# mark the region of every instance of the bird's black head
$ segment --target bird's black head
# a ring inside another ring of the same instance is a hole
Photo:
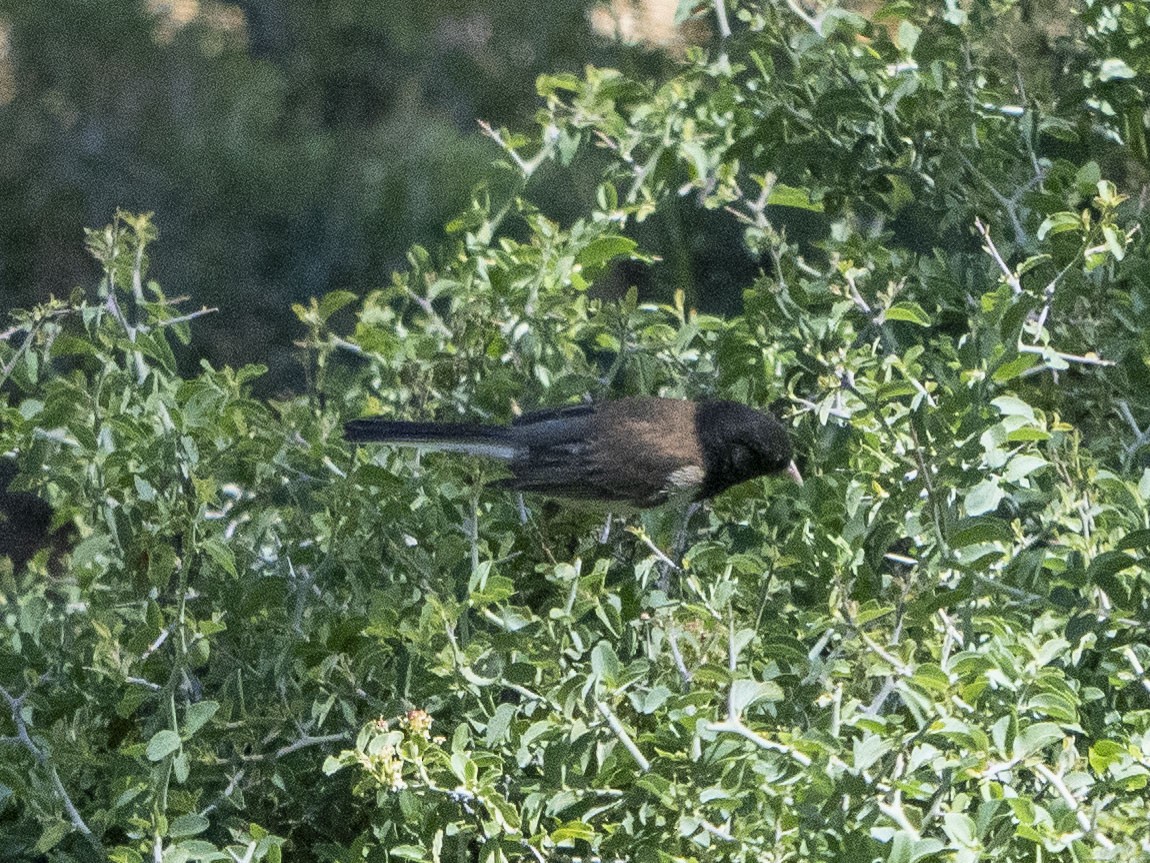
[[[696,416],[696,428],[703,454],[705,474],[699,497],[711,497],[735,485],[763,475],[787,472],[797,481],[802,481],[793,462],[793,451],[787,430],[777,418],[736,402],[726,401],[713,401],[700,403]]]

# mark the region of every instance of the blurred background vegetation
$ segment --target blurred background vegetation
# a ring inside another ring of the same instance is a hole
[[[301,332],[289,304],[338,288],[362,293],[385,284],[413,242],[433,246],[443,239],[443,224],[465,207],[471,190],[488,179],[499,149],[478,133],[477,120],[515,128],[529,127],[539,103],[534,81],[541,72],[578,72],[587,62],[654,74],[677,49],[673,4],[655,2],[649,16],[616,13],[583,0],[546,5],[524,0],[434,0],[416,5],[348,0],[318,6],[295,0],[228,3],[140,0],[116,2],[1,0],[0,13],[0,310],[28,306],[91,284],[99,275],[83,244],[82,227],[107,223],[117,208],[155,212],[163,243],[155,247],[151,273],[174,295],[188,295],[192,304],[227,308],[197,329],[197,352],[217,363],[266,362],[272,370],[263,387],[297,389],[301,381],[290,345]],[[535,204],[562,221],[588,208],[601,168],[589,160],[576,172],[548,171],[530,189]],[[739,247],[737,230],[722,219],[726,241]]]
[[[507,179],[491,167],[500,150],[479,132],[477,123],[528,129],[541,103],[534,84],[541,73],[579,72],[586,64],[611,67],[640,80],[665,77],[689,44],[708,44],[715,36],[708,16],[677,25],[674,0],[580,0],[552,5],[520,0],[434,0],[414,8],[371,0],[345,0],[320,7],[291,0],[227,3],[192,0],[123,0],[119,2],[0,0],[0,311],[21,308],[91,285],[99,275],[83,244],[83,227],[108,223],[116,209],[154,213],[163,242],[154,247],[150,272],[172,296],[226,311],[201,322],[184,368],[205,357],[217,364],[264,363],[271,372],[256,385],[264,393],[302,389],[303,375],[292,344],[302,333],[290,303],[342,288],[359,294],[386,285],[413,243],[435,248],[473,191]],[[690,196],[674,197],[627,231],[655,258],[651,266],[623,263],[600,288],[614,294],[634,283],[643,298],[669,301],[677,289],[700,310],[731,313],[764,262],[747,250],[737,219]],[[1066,51],[1067,3],[1026,3],[1007,26],[1012,55],[1043,84],[1081,59]],[[563,225],[594,206],[595,190],[608,160],[586,151],[573,164],[544,163],[525,191],[532,204]],[[975,241],[914,201],[900,201],[890,225],[864,197],[854,206],[875,232],[890,227],[894,243],[921,252],[938,244],[969,247]],[[773,216],[796,240],[815,241],[827,232],[826,221],[808,210],[786,208]],[[873,14],[882,4],[856,0],[842,5]],[[1082,159],[1098,139],[1086,141],[1066,158]],[[1104,165],[1111,176],[1129,167]]]

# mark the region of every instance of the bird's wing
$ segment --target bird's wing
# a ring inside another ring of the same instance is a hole
[[[671,411],[664,411],[661,402],[646,406],[656,415],[619,417],[618,402],[595,405],[582,405],[528,414],[510,428],[515,442],[523,448],[523,455],[510,463],[514,476],[504,484],[520,490],[539,492],[559,497],[624,503],[641,507],[657,505],[679,491],[692,491],[702,479],[702,468],[697,455],[697,445],[682,445],[675,441],[680,429],[672,428]],[[693,436],[693,426],[686,431]]]
[[[596,405],[587,403],[563,406],[552,408],[547,408],[530,411],[514,419],[512,423],[514,427],[524,426],[556,420],[568,419],[589,416],[595,412]]]

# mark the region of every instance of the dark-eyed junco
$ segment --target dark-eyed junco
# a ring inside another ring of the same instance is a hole
[[[736,402],[719,400],[698,402],[654,397],[631,397],[594,404],[584,404],[526,413],[508,426],[401,421],[375,417],[353,420],[345,425],[345,437],[352,442],[379,442],[495,458],[507,464],[513,476],[502,485],[555,497],[580,499],[645,508],[660,505],[672,497],[709,498],[737,484],[763,475],[785,473],[801,485],[802,478],[792,458],[792,448],[786,429],[777,418]]]

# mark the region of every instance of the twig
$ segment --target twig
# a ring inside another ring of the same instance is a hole
[[[901,791],[896,790],[894,794],[894,800],[891,804],[881,800],[875,801],[878,809],[890,818],[915,841],[921,839],[921,833],[913,824],[906,815],[902,807],[901,798]]]
[[[984,241],[984,248],[991,256],[1002,272],[1005,280],[1015,295],[1022,294],[1022,288],[1018,277],[1006,264],[993,241],[988,228],[977,216],[974,223]]]
[[[1141,429],[1128,404],[1125,400],[1119,400],[1117,404],[1119,412],[1123,418],[1127,421],[1135,435],[1141,439],[1150,435],[1150,430],[1144,431]]]
[[[319,736],[313,736],[305,735],[299,739],[276,750],[273,757],[277,759],[292,753],[308,747],[349,740],[350,734],[345,732]]]
[[[664,564],[672,569],[677,570],[681,568],[655,544],[641,527],[633,526],[626,530],[636,536],[654,555],[659,560]]]
[[[990,577],[975,573],[973,578],[976,583],[989,587],[1018,599],[1036,603],[1045,603],[1049,600],[1045,596],[1010,585],[1004,583]]]
[[[1038,345],[1030,345],[1020,344],[1017,349],[1021,353],[1027,353],[1042,356],[1052,356],[1069,363],[1076,363],[1084,365],[1107,367],[1116,365],[1115,361],[1107,360],[1096,356],[1076,355],[1058,351],[1051,348]]]
[[[369,356],[369,353],[361,347],[338,336],[334,336],[330,339],[334,347],[345,350],[358,356]]]
[[[787,5],[795,15],[799,18],[818,34],[822,36],[819,21],[810,15],[794,0],[786,0]]]
[[[499,131],[494,128],[486,121],[478,118],[477,123],[483,134],[492,140],[510,156],[520,170],[525,175],[529,175],[533,170],[527,161],[522,158],[519,154],[504,141]]]
[[[863,716],[875,717],[879,715],[887,699],[895,691],[895,682],[893,677],[888,676],[879,691],[872,700],[871,704],[862,711]]]
[[[216,307],[206,307],[206,306],[197,311],[159,322],[158,326],[163,327],[175,325],[187,322],[205,315],[216,313],[220,310]]]
[[[647,772],[650,768],[650,763],[637,746],[626,730],[609,708],[603,701],[597,699],[594,703],[612,731],[632,757],[642,772]]]
[[[71,799],[60,778],[55,766],[50,760],[48,754],[32,740],[28,727],[23,715],[23,703],[28,693],[15,698],[4,687],[0,685],[0,696],[8,705],[16,731],[15,739],[32,755],[36,762],[47,770],[54,790],[61,801],[73,827],[82,834],[102,859],[105,853],[101,841],[90,829]]]
[[[686,666],[684,660],[678,647],[676,632],[672,629],[668,629],[666,633],[670,650],[674,664],[684,685],[685,690],[689,690],[692,679],[692,673]]]
[[[822,406],[810,400],[800,397],[794,397],[795,402],[813,412],[820,412],[824,410]],[[851,419],[853,415],[850,411],[840,408],[832,407],[826,410],[827,415],[842,419]]]
[[[157,650],[163,645],[170,635],[176,623],[174,621],[164,628],[153,642],[140,656],[140,662],[144,662]]]
[[[138,685],[154,691],[161,691],[164,687],[147,679],[134,676],[125,676],[125,682],[135,685]]]
[[[544,129],[543,144],[535,156],[528,160],[523,159],[513,148],[504,141],[500,133],[487,122],[481,119],[476,121],[483,133],[490,138],[510,156],[525,178],[530,178],[535,171],[553,152],[560,138],[559,130],[552,125]]]
[[[707,725],[708,730],[718,733],[732,733],[744,738],[762,749],[783,754],[788,756],[802,767],[807,768],[811,766],[812,760],[809,756],[793,748],[769,739],[755,732],[738,719],[730,719],[722,722],[712,722]]]
[[[728,40],[732,36],[726,11],[724,0],[714,0],[715,11],[720,39],[724,41]]]
[[[869,315],[872,310],[870,306],[861,295],[858,290],[854,277],[849,269],[844,275],[846,281],[849,288],[850,297],[855,303],[864,313]]]
[[[1097,843],[1107,850],[1115,848],[1113,842],[1100,831],[1095,829],[1086,813],[1082,808],[1077,799],[1059,776],[1049,769],[1045,764],[1038,763],[1034,765],[1035,772],[1042,776],[1055,790],[1071,810],[1075,813],[1075,817],[1081,829],[1087,834],[1091,834]]]
[[[1150,678],[1147,678],[1145,669],[1130,646],[1126,646],[1123,651],[1123,654],[1139,678],[1142,685],[1145,690],[1150,694]]]
[[[295,601],[293,609],[291,627],[293,632],[302,636],[303,632],[302,621],[307,608],[308,593],[315,582],[315,574],[310,567],[301,567],[302,578],[298,576],[290,554],[285,556],[287,563],[291,584],[295,593]]]
[[[873,652],[889,664],[901,675],[905,677],[912,677],[915,670],[881,646],[867,635],[863,630],[856,628],[857,633],[865,645]]]
[[[539,849],[535,848],[527,839],[520,839],[520,845],[529,851],[538,863],[546,863],[546,859]]]
[[[917,566],[919,562],[915,559],[907,556],[891,552],[887,552],[883,556],[884,559],[907,566]]]
[[[739,842],[740,840],[731,835],[728,828],[720,827],[712,824],[704,819],[698,819],[698,826],[706,832],[724,841],[731,842]]]

